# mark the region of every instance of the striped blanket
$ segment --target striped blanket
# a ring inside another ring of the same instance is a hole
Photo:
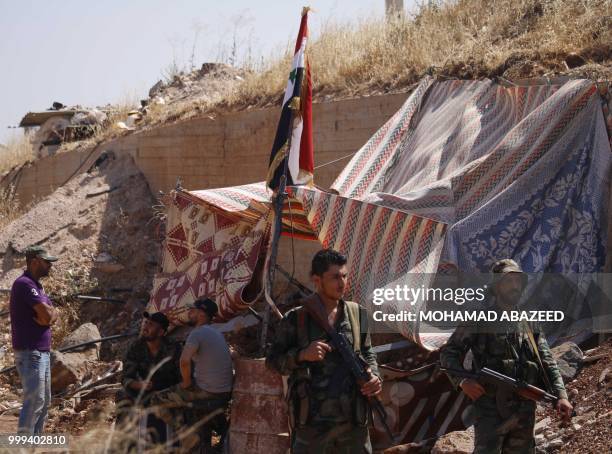
[[[384,365],[379,368],[383,379],[383,388],[380,397],[387,414],[387,422],[399,444],[416,443],[441,436],[448,432],[465,429],[473,423],[473,407],[466,395],[453,389],[446,375],[438,371],[434,363],[411,370],[403,370]],[[377,449],[389,448],[389,441],[381,423],[375,418],[372,433],[373,446]]]
[[[432,219],[448,225],[437,270],[458,270],[462,272],[486,272],[495,261],[502,258],[513,258],[528,272],[561,273],[569,277],[583,294],[592,280],[591,273],[601,271],[604,265],[607,225],[608,178],[611,161],[610,147],[600,99],[595,83],[585,80],[574,80],[564,83],[506,87],[490,81],[452,81],[436,82],[426,77],[402,107],[357,153],[331,186],[340,196]],[[422,335],[425,327],[415,328],[416,340],[430,348],[437,346],[445,337]],[[398,248],[391,254],[402,254]]]
[[[355,156],[342,172],[332,186],[340,195],[435,219],[450,225],[442,258],[465,270],[487,270],[495,260],[506,257],[515,258],[527,272],[565,272],[590,273],[601,269],[604,261],[605,232],[608,190],[606,183],[610,169],[610,149],[599,95],[595,83],[585,80],[573,80],[559,85],[547,84],[505,87],[490,81],[448,81],[436,83],[426,78],[400,109]]]

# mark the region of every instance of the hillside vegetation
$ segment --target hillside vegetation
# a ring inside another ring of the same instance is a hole
[[[315,97],[320,98],[377,93],[400,90],[416,82],[427,72],[447,77],[476,78],[501,76],[510,79],[544,76],[569,73],[596,79],[610,79],[612,40],[612,0],[456,0],[438,2],[421,7],[416,15],[392,22],[381,19],[369,19],[359,23],[329,24],[310,46],[309,55],[312,69]],[[278,98],[285,86],[290,55],[286,55],[283,59],[270,63],[268,69],[246,79],[236,90],[228,105],[250,104],[262,105]]]
[[[319,34],[311,39],[308,52],[313,78],[313,95],[316,101],[407,91],[427,73],[442,78],[502,78],[508,80],[566,75],[610,82],[612,77],[612,0],[429,0],[413,14],[407,14],[401,19],[390,21],[383,18],[370,18],[355,22],[327,22]],[[136,129],[198,116],[212,116],[226,112],[280,104],[286,84],[293,49],[291,45],[285,54],[264,62],[259,71],[240,70],[241,77],[229,77],[225,69],[208,77],[198,95],[184,87],[202,78],[202,70],[197,69],[188,74],[178,72],[168,79],[166,87],[174,91],[178,102],[151,103]],[[61,151],[90,146],[128,132],[118,129],[115,122],[136,106],[125,105],[107,126],[87,141],[63,144]],[[0,153],[0,173],[16,164],[32,158],[21,145],[11,144],[9,152]],[[321,19],[311,15],[311,24]]]

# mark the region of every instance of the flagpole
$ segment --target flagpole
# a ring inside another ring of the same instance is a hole
[[[295,114],[293,109],[291,109],[291,117],[289,123],[289,134],[286,148],[287,152],[283,164],[283,170],[280,177],[278,190],[274,198],[274,227],[270,252],[270,257],[268,265],[267,285],[271,295],[274,281],[279,242],[282,231],[282,213],[284,202],[288,195],[286,191],[286,186],[289,156],[289,151],[291,148],[292,136]],[[268,303],[264,311],[260,341],[260,349],[262,356],[265,352],[265,350],[270,319],[271,307]]]
[[[267,268],[265,288],[265,292],[268,303],[264,311],[260,341],[260,349],[262,356],[265,352],[266,342],[270,319],[270,314],[273,308],[275,315],[279,318],[283,318],[272,299],[272,293],[280,238],[282,231],[282,215],[284,203],[288,195],[286,191],[287,181],[288,167],[292,143],[296,110],[300,110],[300,101],[301,95],[294,91],[294,95],[287,100],[290,113],[288,125],[288,135],[285,147],[285,156],[283,157],[282,170],[279,179],[278,187],[273,198],[274,212],[274,225]],[[310,9],[309,7],[304,7],[302,11],[302,20],[296,44],[296,52],[301,44],[300,37],[305,38],[301,35],[305,31],[307,37],[307,32],[306,23],[304,18]],[[294,85],[301,89],[303,77],[307,77],[305,68],[302,73],[297,72],[298,76]],[[269,178],[274,178],[274,159],[271,162],[272,176]],[[282,153],[282,147],[277,153]]]

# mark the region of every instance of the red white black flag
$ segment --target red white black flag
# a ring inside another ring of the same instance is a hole
[[[312,132],[312,87],[309,67],[306,52],[308,33],[307,21],[309,8],[305,7],[302,12],[302,17],[298,36],[296,42],[292,68],[290,72],[284,97],[282,109],[270,158],[267,180],[268,186],[274,190],[278,188],[281,176],[285,169],[285,160],[288,159],[287,166],[287,185],[297,185],[312,184],[314,163]]]

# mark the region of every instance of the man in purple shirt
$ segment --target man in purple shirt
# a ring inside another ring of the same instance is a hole
[[[27,269],[12,285],[10,300],[10,311],[12,338],[16,367],[21,380],[23,391],[23,406],[20,413],[18,430],[20,433],[39,434],[43,432],[51,396],[50,358],[51,338],[51,325],[56,321],[58,314],[39,281],[42,278],[48,276],[52,263],[58,259],[50,255],[40,246],[32,246],[25,250]]]

